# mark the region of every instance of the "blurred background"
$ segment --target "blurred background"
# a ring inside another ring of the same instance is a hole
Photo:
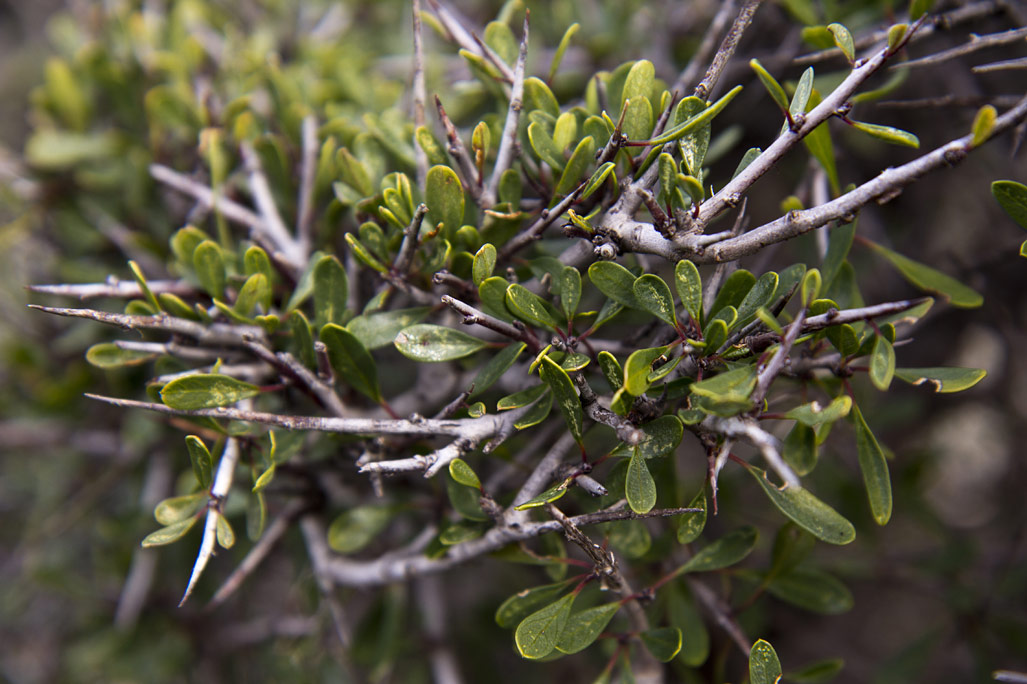
[[[158,122],[147,97],[173,67],[174,55],[142,55],[132,41],[151,32],[172,46],[177,38],[144,19],[171,16],[169,33],[202,25],[221,31],[191,37],[246,48],[232,59],[260,61],[274,49],[288,63],[316,35],[335,60],[404,82],[409,72],[409,5],[404,2],[245,0],[174,1],[0,0],[0,650],[0,678],[9,682],[339,681],[340,655],[299,540],[289,538],[235,598],[215,610],[205,610],[202,599],[176,609],[195,551],[193,542],[144,551],[137,542],[155,526],[150,511],[188,467],[178,432],[148,415],[110,410],[83,399],[83,391],[136,397],[144,371],[105,372],[84,363],[84,350],[112,334],[99,326],[48,317],[24,305],[60,302],[26,292],[29,283],[101,282],[110,274],[131,277],[124,263],[131,257],[159,274],[171,232],[183,224],[183,208],[156,189],[144,169],[154,158],[183,170],[194,167],[197,126],[186,116]],[[817,491],[857,524],[857,543],[815,553],[854,592],[856,608],[842,616],[815,616],[768,599],[745,612],[742,623],[774,643],[787,668],[830,656],[846,659],[839,682],[986,682],[995,668],[1027,670],[1027,359],[1027,262],[1017,255],[1024,233],[1002,213],[988,191],[993,179],[1027,180],[1022,127],[983,147],[957,167],[933,174],[883,207],[868,207],[860,216],[859,233],[965,281],[985,296],[984,307],[963,311],[939,304],[897,351],[899,366],[956,365],[986,368],[989,377],[967,393],[946,396],[896,383],[886,397],[860,385],[867,420],[892,454],[895,511],[888,527],[878,529],[868,514],[851,437],[831,440],[826,447],[833,465],[813,473]],[[562,98],[582,93],[589,74],[643,56],[655,62],[658,76],[671,82],[695,49],[719,2],[511,2],[453,1],[472,26],[481,27],[501,13],[531,7],[533,72],[543,72],[567,24],[583,24],[553,87]],[[751,84],[716,124],[734,132],[733,152],[713,167],[713,178],[729,175],[743,149],[770,144],[780,118],[744,63],[755,55],[783,82],[802,73],[788,58],[804,52],[796,19],[841,20],[858,36],[906,9],[896,2],[766,2],[721,84]],[[883,99],[858,106],[858,118],[914,131],[925,151],[968,132],[978,106],[993,101],[1002,109],[1025,92],[1024,70],[974,74],[972,66],[1027,55],[1022,40],[916,70]],[[459,569],[439,581],[455,605],[450,632],[468,681],[539,681],[536,667],[516,657],[509,632],[495,626],[491,612],[511,592],[540,582],[539,573],[487,563]],[[396,585],[372,600],[352,595],[362,635],[348,656],[357,681],[428,682],[425,663],[401,656],[426,648],[417,631],[406,628],[418,606],[409,588]],[[977,6],[977,18],[946,27],[908,49],[910,57],[926,56],[984,34],[1025,26],[1024,2],[934,2],[937,11]],[[913,158],[916,152],[872,142],[834,126],[843,186]],[[802,152],[757,184],[751,198],[754,226],[779,216],[781,197],[803,193],[808,160]],[[851,257],[868,304],[917,294],[884,262],[856,244]],[[774,534],[775,514],[746,500],[745,474],[732,473],[722,483],[725,526],[749,521]],[[451,48],[433,34],[428,41],[430,92],[455,90],[468,75]],[[55,103],[42,85],[64,77],[54,57],[85,65],[84,103]],[[34,134],[58,128],[67,132],[108,131],[116,142],[108,150],[77,149],[71,136],[60,143],[56,161]],[[755,272],[815,257],[815,242],[805,238],[742,263]],[[586,654],[547,665],[552,681],[591,681],[602,661]],[[345,82],[343,102],[405,101],[402,88]],[[245,544],[218,555],[198,593],[207,597],[245,553]],[[679,462],[701,478],[700,449],[686,438]],[[715,653],[727,652],[724,637],[711,627]],[[60,121],[62,109],[83,112],[81,121]]]

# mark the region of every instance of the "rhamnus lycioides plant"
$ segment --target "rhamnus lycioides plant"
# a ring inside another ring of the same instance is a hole
[[[945,53],[936,39],[986,15],[924,3],[723,2],[719,3],[478,3],[472,8],[439,0],[374,3],[167,0],[99,4],[51,23],[55,50],[37,90],[24,161],[41,191],[31,205],[66,244],[69,283],[32,286],[41,312],[89,320],[80,349],[98,372],[84,402],[146,425],[160,437],[172,474],[145,532],[120,544],[188,554],[192,570],[159,577],[196,621],[212,620],[242,594],[276,637],[317,639],[274,626],[284,614],[261,599],[311,575],[318,595],[292,601],[310,615],[323,606],[339,672],[360,681],[480,681],[481,661],[503,663],[489,677],[499,681],[772,682],[796,682],[827,681],[843,668],[833,652],[776,655],[770,642],[804,616],[836,615],[853,607],[853,595],[834,570],[886,550],[860,545],[893,515],[892,451],[878,438],[887,391],[908,383],[923,393],[964,391],[982,381],[984,370],[915,362],[917,324],[932,311],[981,306],[983,296],[941,265],[894,250],[883,220],[907,187],[1012,134],[1027,118],[1024,95],[906,131],[876,102],[912,90],[922,66],[966,58],[981,37]],[[1027,226],[1027,189],[1003,180],[994,194],[1013,218]],[[874,282],[897,272],[891,296]]]

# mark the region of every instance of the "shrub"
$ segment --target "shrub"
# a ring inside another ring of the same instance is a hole
[[[847,612],[854,596],[837,575],[855,561],[822,547],[847,545],[893,516],[890,453],[874,434],[875,394],[902,382],[951,393],[971,388],[986,375],[977,368],[898,366],[895,351],[932,307],[980,307],[977,290],[857,229],[862,212],[1024,122],[1027,99],[1000,112],[988,103],[925,150],[886,157],[885,144],[919,149],[918,135],[880,122],[867,104],[901,90],[916,63],[882,76],[923,38],[974,15],[924,13],[929,3],[913,2],[909,22],[884,25],[869,8],[816,10],[804,2],[783,2],[802,24],[803,47],[787,43],[751,60],[742,57],[750,22],[786,29],[781,8],[722,2],[706,34],[685,42],[683,72],[646,57],[646,40],[608,45],[643,8],[604,3],[601,15],[556,31],[569,2],[529,14],[510,2],[481,31],[436,1],[415,17],[413,69],[380,55],[411,52],[395,28],[404,5],[310,3],[294,13],[274,2],[216,4],[176,0],[163,9],[91,8],[92,26],[56,18],[51,30],[58,49],[34,98],[35,128],[24,149],[66,258],[86,258],[77,271],[96,272],[101,250],[83,223],[97,224],[130,260],[108,281],[33,287],[40,294],[125,301],[98,308],[35,307],[132,331],[91,345],[85,355],[120,392],[88,395],[133,415],[158,414],[143,444],[169,439],[174,480],[152,511],[158,523],[141,545],[200,546],[181,597],[221,606],[262,574],[262,561],[297,534],[343,650],[339,665],[352,679],[423,678],[423,665],[399,657],[413,644],[403,616],[419,612],[435,680],[447,682],[471,646],[545,662],[581,651],[572,668],[555,662],[511,669],[546,678],[709,681],[748,676],[753,684],[778,681],[782,667],[771,644],[787,603],[819,616]],[[849,250],[856,244],[924,295],[865,300],[866,277]],[[825,681],[843,666],[829,651],[807,666],[784,652],[789,681]],[[268,620],[267,635],[290,634],[280,596],[251,609]],[[995,187],[1003,207],[1022,222],[1027,190],[1012,181]],[[459,61],[422,50],[422,22],[459,51]],[[232,551],[214,564],[236,568],[213,593],[203,583],[218,547]],[[279,577],[250,595],[287,591]],[[479,626],[484,609],[505,632]],[[247,7],[254,18],[244,27],[234,13]],[[439,578],[468,564],[458,583]]]

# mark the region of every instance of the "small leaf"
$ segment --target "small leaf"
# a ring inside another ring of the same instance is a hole
[[[337,517],[331,524],[327,532],[328,545],[335,551],[345,554],[352,553],[364,547],[383,531],[388,524],[392,516],[392,510],[390,506],[382,505],[366,505],[349,509]]]
[[[525,510],[533,508],[537,508],[557,500],[561,498],[567,491],[569,483],[568,481],[562,481],[533,498],[515,507],[515,510]]]
[[[216,520],[216,541],[222,548],[229,549],[234,546],[235,540],[235,534],[230,524],[225,517],[225,516],[219,513]]]
[[[436,228],[442,225],[447,237],[455,232],[462,225],[464,212],[464,193],[459,177],[449,166],[437,165],[430,168],[425,181],[425,203],[428,208],[428,216],[431,226]]]
[[[506,292],[510,285],[509,281],[497,276],[493,276],[484,280],[478,287],[479,296],[485,312],[505,321],[513,321],[514,318],[506,306]]]
[[[653,113],[652,106],[648,98],[644,96],[635,96],[624,101],[624,112],[621,125],[623,134],[630,140],[644,140],[651,134],[653,125]]]
[[[710,651],[710,636],[705,624],[704,617],[699,612],[690,596],[681,588],[673,585],[669,588],[668,615],[671,623],[680,628],[682,633],[682,648],[677,658],[680,662],[689,667],[697,667],[706,662]]]
[[[549,604],[551,600],[563,592],[574,579],[567,580],[523,590],[507,598],[496,610],[495,621],[501,628],[513,628],[526,617],[541,607]]]
[[[708,150],[711,136],[711,125],[707,123],[679,141],[681,156],[688,174],[696,177],[700,176]],[[686,121],[693,116],[700,114],[707,108],[707,103],[699,97],[690,96],[682,99],[674,110],[674,126]]]
[[[550,89],[544,82],[537,78],[531,77],[524,80],[524,99],[526,104],[525,111],[540,110],[550,115],[555,119],[560,113],[558,101]]]
[[[892,345],[885,337],[878,335],[875,340],[870,360],[869,376],[875,387],[882,391],[888,390],[895,370],[895,354]]]
[[[853,37],[849,30],[843,25],[839,23],[832,23],[827,26],[827,30],[831,33],[835,44],[851,64],[855,58],[855,49]]]
[[[484,521],[489,518],[481,506],[481,494],[479,490],[461,485],[452,480],[446,480],[446,487],[447,495],[454,511],[467,520],[476,521]]]
[[[603,164],[593,173],[581,194],[581,199],[587,198],[599,188],[610,174],[614,171],[615,163],[609,160]]]
[[[143,294],[145,299],[155,311],[161,311],[161,306],[148,284],[146,279],[139,265],[134,261],[130,260],[128,264],[133,275]]]
[[[852,126],[857,129],[874,137],[890,143],[914,148],[915,149],[919,148],[919,139],[913,134],[903,130],[888,126],[855,121],[852,121]]]
[[[424,151],[429,163],[433,165],[445,165],[447,162],[447,157],[445,151],[428,128],[424,126],[419,126],[415,132],[415,137],[418,145]]]
[[[751,59],[749,64],[774,101],[784,113],[789,110],[789,101],[783,88],[778,82],[762,65],[757,59]]]
[[[781,454],[787,464],[800,476],[805,475],[812,471],[817,463],[818,451],[817,437],[813,429],[801,422],[797,422],[782,443]]]
[[[985,369],[948,367],[933,367],[931,368],[907,368],[895,370],[895,376],[904,381],[917,386],[925,384],[933,388],[935,392],[946,393],[963,391],[974,386],[986,376]]]
[[[915,21],[919,19],[930,10],[934,0],[911,0],[909,12],[910,20]]]
[[[711,315],[716,314],[726,307],[731,306],[737,308],[754,286],[757,278],[750,272],[744,269],[736,269],[724,282],[706,314]]]
[[[141,546],[145,548],[170,544],[181,538],[194,526],[198,519],[194,516],[187,519],[160,529],[147,535],[141,542]]]
[[[567,28],[560,41],[552,59],[548,76],[548,81],[552,82],[556,74],[560,64],[573,36],[576,34],[580,27],[579,23],[573,23]]]
[[[810,568],[797,567],[774,577],[767,586],[768,592],[777,598],[815,613],[826,615],[837,615],[851,610],[854,604],[853,596],[846,586],[836,578],[825,572]]]
[[[540,160],[547,164],[556,172],[562,172],[566,163],[562,151],[557,146],[546,127],[536,121],[529,124],[527,131],[531,147]]]
[[[682,631],[676,627],[666,627],[641,632],[639,636],[647,649],[656,659],[662,662],[669,662],[674,659],[681,650],[682,644]]]
[[[841,545],[850,543],[855,537],[855,530],[851,523],[804,488],[791,486],[780,489],[770,482],[762,469],[746,464],[746,468],[778,509],[801,528],[828,543]]]
[[[372,356],[354,335],[345,328],[329,323],[322,327],[319,338],[327,347],[328,357],[337,379],[341,379],[355,389],[379,404],[382,400],[377,374],[377,368]]]
[[[599,352],[597,359],[602,373],[613,390],[619,389],[623,383],[623,371],[618,361],[610,352],[604,350]]]
[[[310,368],[315,367],[317,362],[314,350],[314,343],[310,325],[303,313],[298,309],[293,311],[289,316],[290,329],[292,334],[292,345],[293,351],[303,364]]]
[[[995,108],[991,105],[985,105],[978,110],[972,125],[972,140],[971,145],[975,148],[989,139],[994,128],[997,112]]]
[[[680,516],[677,531],[677,539],[680,544],[687,544],[692,542],[699,537],[705,526],[707,515],[707,507],[705,491],[705,487],[703,487],[686,507],[693,508],[703,508],[702,512],[698,513],[687,513]]]
[[[337,258],[331,255],[325,255],[319,260],[314,268],[312,277],[313,285],[315,324],[320,327],[328,323],[343,324],[348,298],[348,279],[344,268]]]
[[[386,273],[388,269],[374,254],[371,250],[366,247],[353,233],[345,233],[344,240],[355,258],[364,265],[380,273]]]
[[[271,296],[271,290],[266,276],[260,273],[256,273],[248,277],[239,291],[233,308],[236,313],[245,317],[249,316],[259,303],[266,312]]]
[[[578,186],[587,169],[594,162],[595,142],[591,136],[585,136],[577,145],[572,153],[556,186],[554,193],[557,197],[566,195]],[[572,118],[574,114],[568,113]]]
[[[556,644],[556,649],[565,654],[573,654],[585,649],[596,640],[619,609],[621,604],[617,602],[613,602],[587,609],[574,614],[569,617]]]
[[[683,306],[696,324],[700,323],[702,304],[702,288],[701,277],[695,264],[687,259],[678,262],[675,268],[675,282],[677,291]]]
[[[894,52],[900,47],[902,42],[905,38],[908,30],[908,24],[897,24],[890,27],[887,33],[887,42],[889,52]]]
[[[612,261],[599,261],[592,264],[588,270],[588,275],[593,284],[604,294],[618,303],[630,308],[641,309],[641,305],[635,297],[633,287],[636,278],[628,269]]]
[[[580,272],[576,268],[569,266],[565,266],[558,276],[554,278],[554,283],[559,282],[559,294],[561,303],[561,307],[569,322],[576,312],[581,296],[582,285]]]
[[[490,243],[485,243],[478,251],[475,255],[472,266],[472,281],[476,287],[480,286],[483,281],[491,276],[495,267],[497,255],[496,248]]]
[[[825,171],[827,173],[832,192],[836,195],[840,194],[840,186],[833,144],[828,123],[825,121],[804,137],[803,142],[811,154]],[[810,95],[806,108],[811,109],[820,104],[821,99],[818,93],[814,90]]]
[[[1017,223],[1027,231],[1027,185],[1008,180],[1000,180],[991,183],[991,192],[1005,212]]]
[[[624,367],[624,389],[633,396],[640,396],[648,390],[652,383],[647,379],[653,368],[653,364],[663,357],[670,348],[668,345],[654,348],[638,349],[629,356]]]
[[[717,415],[730,416],[751,408],[752,402],[748,399],[756,384],[756,367],[740,367],[691,384],[690,389],[694,406]]]
[[[223,254],[219,245],[211,240],[205,240],[198,245],[194,251],[192,260],[194,269],[201,286],[211,297],[219,298],[223,296],[226,279],[225,267]]]
[[[816,401],[801,405],[788,411],[784,417],[796,420],[810,427],[818,427],[823,424],[832,422],[848,415],[853,404],[851,398],[847,395],[842,395],[832,400],[830,404],[825,407]]]
[[[477,396],[492,386],[516,361],[527,345],[522,342],[516,342],[508,345],[481,367],[473,382],[474,389],[470,397]]]
[[[629,462],[625,483],[625,494],[629,505],[634,512],[641,514],[647,513],[655,506],[657,497],[656,484],[649,470],[645,459],[640,455],[640,451],[636,448]]]
[[[571,433],[580,445],[583,432],[583,413],[580,400],[573,382],[566,371],[549,357],[545,356],[540,367],[540,374],[542,379],[551,389],[554,397],[567,423]]]
[[[868,426],[857,405],[853,405],[851,418],[856,430],[858,458],[872,514],[878,525],[885,525],[889,521],[892,510],[892,495],[889,471],[883,450]]]
[[[647,141],[650,145],[662,145],[685,136],[707,124],[729,104],[742,89],[742,86],[736,86],[700,113],[691,117],[683,123],[667,131],[655,138]]]
[[[805,308],[811,305],[819,296],[822,285],[822,279],[819,270],[814,268],[807,271],[803,277],[800,286],[800,294],[802,306]]]
[[[467,523],[459,523],[450,525],[438,535],[438,542],[444,546],[451,546],[463,543],[481,537],[483,533],[481,526],[477,524]]]
[[[522,657],[529,659],[540,659],[546,657],[555,649],[569,617],[576,594],[569,593],[557,601],[539,610],[525,618],[518,626],[515,632],[515,643]]]
[[[113,343],[100,343],[90,347],[86,353],[86,361],[96,367],[107,369],[138,365],[158,357],[158,355],[152,352],[138,350],[124,349]]]
[[[423,320],[431,312],[431,307],[416,307],[405,309],[398,309],[369,313],[354,317],[345,326],[367,350],[373,350],[392,345],[399,332]]]
[[[921,263],[915,261],[875,243],[867,241],[866,244],[883,256],[896,268],[907,281],[920,288],[947,297],[953,306],[964,308],[977,308],[983,303],[983,297],[974,290],[945,274]]]
[[[449,467],[449,472],[453,480],[463,485],[481,490],[481,483],[478,477],[472,468],[463,459],[457,458],[450,462]]]
[[[154,509],[154,516],[157,522],[164,526],[172,525],[192,517],[204,502],[207,496],[204,491],[193,494],[168,498],[159,502]]]
[[[486,342],[460,331],[442,326],[427,324],[417,324],[404,329],[396,336],[395,346],[403,355],[416,361],[427,362],[441,362],[462,358],[478,351],[487,346]]]
[[[782,671],[779,659],[774,649],[769,642],[759,639],[751,648],[749,660],[749,670],[750,684],[776,684],[781,680]]]
[[[664,415],[642,426],[642,430],[646,436],[644,440],[637,445],[638,452],[645,459],[662,457],[676,449],[683,439],[683,427],[681,421],[674,415]]]
[[[535,325],[551,328],[558,328],[559,324],[555,315],[555,310],[545,301],[520,284],[515,283],[506,288],[505,301],[507,309],[517,317],[526,322]]]
[[[674,299],[668,286],[659,276],[652,274],[645,274],[635,280],[633,287],[633,295],[643,309],[651,313],[670,325],[677,327],[677,323],[674,304]]]
[[[272,463],[256,480],[252,488],[252,492],[259,493],[263,491],[273,481],[277,468],[276,464]]]
[[[812,663],[798,670],[786,674],[785,678],[789,683],[800,684],[821,684],[829,681],[835,678],[844,667],[844,660],[840,659],[831,659]]]
[[[758,532],[756,528],[751,526],[744,526],[724,536],[705,547],[697,553],[678,569],[675,574],[712,571],[731,566],[745,559],[752,551],[758,538]]]
[[[198,437],[194,435],[190,435],[185,438],[187,449],[189,453],[193,471],[201,489],[208,490],[212,483],[212,468],[213,460],[211,454],[202,440]]]
[[[258,387],[226,375],[216,374],[198,374],[177,378],[164,385],[160,392],[161,399],[169,407],[180,410],[193,410],[231,405],[237,402],[257,395],[260,391]]]
[[[502,398],[497,403],[497,411],[510,410],[526,406],[538,400],[544,394],[548,391],[548,386],[544,384],[540,384],[517,392]]]
[[[742,300],[737,306],[737,327],[746,325],[755,318],[757,310],[770,304],[773,297],[777,290],[779,279],[778,273],[768,272],[760,276]]]

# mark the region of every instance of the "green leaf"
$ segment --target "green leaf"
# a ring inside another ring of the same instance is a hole
[[[783,112],[789,111],[789,101],[783,88],[778,82],[762,65],[757,59],[751,59],[749,64],[771,97]]]
[[[483,281],[491,276],[494,270],[496,262],[497,254],[496,248],[490,243],[485,243],[474,256],[472,267],[472,280],[475,286],[480,286]]]
[[[887,41],[889,53],[897,50],[906,36],[909,26],[903,23],[901,24],[896,24],[890,27],[887,33]]]
[[[538,158],[547,164],[556,172],[562,172],[566,163],[562,151],[557,146],[546,127],[536,121],[529,124],[527,131],[530,144]]]
[[[653,90],[655,79],[655,66],[648,60],[638,60],[632,64],[627,73],[621,93],[621,104],[629,99],[637,97],[649,97]]]
[[[834,281],[847,257],[856,232],[857,222],[854,220],[849,223],[838,225],[831,229],[829,236],[828,248],[821,267],[821,271],[824,285],[829,288]]]
[[[829,543],[841,545],[850,543],[855,537],[855,530],[851,523],[804,488],[791,486],[780,489],[768,480],[764,471],[757,467],[746,464],[746,469],[752,474],[773,504],[785,515],[801,528],[809,532],[817,538]]]
[[[625,494],[629,505],[634,512],[641,514],[647,513],[655,506],[657,497],[656,484],[649,470],[645,460],[636,447],[628,465],[625,483]]]
[[[425,126],[419,126],[415,132],[415,136],[417,143],[425,153],[429,163],[433,165],[445,165],[447,161],[446,153],[429,129]]]
[[[463,485],[481,490],[481,482],[473,469],[462,459],[456,458],[449,463],[449,472],[453,480]]]
[[[635,96],[625,100],[624,105],[624,112],[621,125],[622,133],[630,140],[645,140],[651,134],[653,125],[653,113],[652,106],[648,98],[644,96]]]
[[[510,285],[508,281],[498,276],[494,276],[484,280],[478,287],[479,296],[485,312],[505,321],[513,321],[514,317],[506,307],[506,292]]]
[[[325,255],[317,263],[313,271],[313,289],[315,324],[320,327],[328,323],[342,324],[345,318],[346,307],[348,299],[348,279],[344,268],[337,258],[331,255]]]
[[[553,396],[552,392],[548,391],[548,386],[543,385],[546,391],[539,400],[534,403],[531,408],[518,419],[514,424],[515,429],[522,430],[531,427],[540,423],[547,418],[551,410],[553,402]]]
[[[293,339],[292,344],[294,352],[301,362],[309,368],[315,367],[317,362],[314,350],[314,342],[310,326],[304,314],[298,309],[293,311],[289,316],[290,327]]]
[[[322,327],[319,338],[327,347],[328,357],[337,377],[343,380],[352,387],[379,404],[382,398],[377,375],[377,368],[372,356],[354,335],[343,327],[329,323]]]
[[[847,612],[854,606],[854,600],[852,594],[842,582],[828,573],[812,568],[797,567],[777,575],[768,584],[767,589],[770,594],[781,600],[815,613],[826,615],[835,615]]]
[[[218,374],[198,374],[177,378],[164,385],[160,392],[161,399],[169,407],[180,410],[191,410],[227,406],[259,394],[260,388],[229,376]]]
[[[609,352],[604,350],[599,352],[597,357],[600,368],[604,376],[611,387],[615,391],[623,385],[623,371],[617,359]]]
[[[277,470],[277,465],[273,463],[257,478],[251,490],[255,493],[260,493],[272,482]]]
[[[831,659],[814,662],[800,669],[793,672],[789,672],[785,676],[786,681],[796,684],[821,684],[829,681],[835,678],[844,667],[844,660],[840,659]]]
[[[652,383],[647,379],[653,368],[653,364],[665,354],[671,348],[668,346],[655,347],[657,348],[638,349],[629,356],[624,367],[624,389],[633,396],[640,396],[648,390]]]
[[[892,345],[885,337],[878,335],[875,340],[870,360],[869,376],[874,386],[883,391],[889,387],[895,370],[895,354]]]
[[[580,444],[582,439],[583,429],[583,413],[580,400],[573,382],[566,371],[562,368],[547,355],[543,359],[540,369],[540,375],[543,381],[549,386],[575,440]]]
[[[361,198],[368,197],[374,194],[374,187],[367,166],[353,155],[347,148],[343,147],[336,152],[336,163],[342,182],[351,187]]]
[[[911,21],[915,21],[925,14],[930,11],[933,4],[933,0],[911,0],[910,4],[909,15]]]
[[[641,632],[639,636],[647,649],[656,659],[662,662],[669,662],[675,658],[681,650],[682,644],[682,631],[676,627],[666,627]]]
[[[255,273],[247,278],[237,295],[233,308],[236,313],[245,317],[249,316],[259,303],[266,312],[271,298],[271,290],[267,279],[263,274]]]
[[[637,445],[638,452],[645,460],[664,456],[676,449],[683,439],[683,427],[681,421],[674,415],[664,415],[642,426],[642,430],[646,436],[644,440]]]
[[[481,367],[473,382],[474,390],[469,397],[476,397],[493,385],[516,361],[527,345],[521,341],[506,346]]]
[[[633,294],[642,309],[651,313],[670,325],[677,326],[674,299],[669,287],[663,279],[653,274],[644,274],[633,282]]]
[[[566,165],[554,191],[555,197],[563,196],[568,194],[579,185],[582,177],[594,160],[595,142],[591,136],[586,136],[578,143]]]
[[[560,41],[552,59],[547,81],[552,82],[556,74],[560,64],[573,36],[576,34],[580,27],[579,23],[573,23],[567,28]]]
[[[851,63],[855,60],[855,49],[853,37],[849,30],[843,25],[839,23],[832,23],[827,26],[827,30],[831,33],[835,44],[842,52],[848,61]]]
[[[154,509],[154,517],[159,524],[166,526],[175,524],[193,516],[207,498],[207,492],[198,492],[193,494],[168,498],[159,502]]]
[[[161,306],[148,284],[146,279],[139,265],[135,261],[131,260],[127,262],[132,273],[142,292],[145,299],[155,311],[161,311]]]
[[[675,269],[675,283],[678,294],[684,307],[693,321],[698,325],[701,319],[702,301],[702,288],[701,277],[695,264],[687,259],[677,262]]]
[[[691,117],[683,123],[648,141],[649,145],[662,145],[683,137],[700,128],[708,123],[727,106],[742,89],[742,86],[735,86],[717,101],[698,114]]]
[[[428,216],[431,226],[435,228],[442,226],[447,236],[453,234],[463,224],[464,206],[464,192],[458,176],[450,167],[441,165],[437,165],[430,168],[426,177],[425,186],[425,203],[428,208]]]
[[[550,304],[521,285],[514,282],[507,288],[505,296],[506,308],[518,318],[528,323],[553,329],[559,327],[555,311]]]
[[[711,134],[711,124],[707,124],[679,140],[679,149],[688,174],[697,177],[701,174],[703,164],[708,151]],[[683,123],[693,116],[700,114],[707,108],[707,103],[699,97],[690,96],[683,99],[679,102],[674,112],[674,126]]]
[[[749,670],[750,684],[777,684],[783,675],[779,659],[774,649],[769,642],[759,639],[751,648],[749,660]]]
[[[547,503],[550,503],[559,499],[567,492],[569,481],[565,480],[553,486],[536,496],[515,507],[515,510],[524,510],[541,507]]]
[[[878,525],[885,525],[889,521],[892,510],[892,495],[889,471],[886,458],[882,448],[869,428],[858,406],[854,405],[851,418],[856,430],[858,458],[865,485],[872,514]]]
[[[704,486],[689,503],[686,507],[693,508],[703,508],[702,512],[698,513],[687,513],[680,516],[677,531],[677,539],[680,544],[687,544],[692,542],[699,537],[705,526],[707,515],[707,504]]]
[[[628,269],[612,261],[597,261],[588,268],[588,275],[593,284],[605,295],[619,304],[630,308],[641,309],[641,305],[635,297],[633,287],[636,278]]]
[[[819,269],[808,269],[802,279],[799,289],[802,306],[805,308],[811,305],[819,296],[822,286],[822,280]]]
[[[218,513],[216,520],[216,541],[222,548],[229,549],[234,546],[235,540],[235,535],[230,524],[223,514]]]
[[[750,408],[752,404],[749,397],[756,385],[756,367],[740,367],[691,384],[690,389],[696,407],[717,415],[727,416],[734,415]]]
[[[391,345],[400,331],[417,323],[425,318],[431,310],[431,307],[414,307],[414,308],[383,311],[357,316],[350,320],[345,327],[355,336],[366,349],[372,350]]]
[[[997,112],[995,108],[991,105],[985,105],[978,110],[972,125],[972,147],[976,147],[988,140],[994,128]]]
[[[395,338],[395,346],[403,355],[416,361],[427,362],[440,362],[458,359],[474,353],[487,346],[486,342],[460,331],[442,326],[427,324],[417,324],[402,330]]]
[[[585,649],[596,640],[619,609],[621,604],[617,602],[605,604],[577,612],[569,617],[560,635],[555,648],[564,654],[573,654]]]
[[[368,544],[385,529],[393,515],[392,507],[385,505],[367,505],[355,507],[346,511],[334,519],[327,532],[328,545],[334,550],[340,553],[347,554],[358,551]]]
[[[945,274],[921,263],[915,261],[873,242],[866,241],[869,246],[888,260],[901,274],[910,283],[924,290],[938,294],[947,298],[953,306],[964,308],[977,308],[983,303],[983,297],[974,290]]]
[[[991,192],[1005,212],[1021,227],[1027,230],[1027,185],[1009,180],[999,180],[991,183]]]
[[[286,310],[291,312],[304,303],[313,294],[313,272],[324,253],[319,251],[311,255],[305,268],[301,274],[294,290],[286,306]]]
[[[756,528],[751,526],[745,526],[731,532],[705,547],[693,556],[676,571],[677,575],[696,572],[705,572],[717,570],[731,566],[744,560],[752,551],[758,538],[758,532]]]
[[[778,274],[772,271],[762,274],[737,306],[737,326],[744,326],[754,319],[758,310],[762,307],[768,306],[777,290],[779,279]]]
[[[915,149],[919,148],[919,139],[913,134],[903,130],[888,126],[855,121],[850,122],[854,128],[874,137],[893,144],[910,147]]]
[[[847,395],[842,395],[832,400],[830,404],[825,407],[816,401],[801,405],[788,411],[784,417],[796,420],[809,427],[818,427],[823,424],[833,422],[848,415],[853,404],[851,398]]]
[[[785,461],[800,476],[807,474],[813,470],[817,462],[818,450],[817,437],[813,429],[801,422],[797,422],[788,434],[782,444],[781,454]]]
[[[463,543],[482,536],[483,532],[482,528],[479,524],[465,523],[450,524],[449,526],[438,535],[438,542],[444,546],[450,546]]]
[[[738,307],[755,285],[756,279],[752,273],[744,269],[737,269],[724,282],[706,314],[712,316],[728,306]]]
[[[44,171],[58,171],[95,161],[101,161],[117,154],[121,145],[117,137],[112,133],[92,132],[88,134],[83,134],[66,131],[40,128],[29,137],[25,145],[25,159],[31,166]]]
[[[101,343],[92,346],[86,351],[86,361],[96,367],[108,369],[142,364],[157,357],[156,353],[137,350],[124,349],[113,343]]]
[[[569,617],[576,594],[570,593],[553,603],[533,613],[520,622],[515,632],[515,643],[522,657],[529,659],[540,659],[546,657],[555,649]]]
[[[526,617],[541,607],[549,604],[551,600],[564,591],[570,583],[577,580],[573,578],[551,584],[539,586],[523,590],[507,598],[497,609],[495,615],[495,622],[502,628],[513,628]]]
[[[555,119],[560,113],[558,101],[548,86],[541,80],[535,77],[531,77],[524,80],[524,99],[526,105],[525,111],[530,112],[534,110],[540,110],[550,115]]]
[[[213,459],[209,451],[203,441],[198,437],[194,435],[190,435],[185,438],[187,448],[195,477],[201,489],[209,489],[212,483],[212,469]]]
[[[701,665],[707,660],[710,650],[710,638],[704,619],[695,606],[693,601],[683,586],[668,586],[668,616],[672,624],[680,628],[682,632],[682,648],[677,658],[679,662],[689,667],[697,667]]]
[[[193,267],[202,288],[212,297],[222,298],[226,280],[226,274],[223,254],[219,245],[211,240],[205,240],[198,245],[193,254]]]
[[[539,399],[549,388],[544,384],[540,384],[517,392],[502,398],[497,403],[497,411],[511,410],[529,405]]]
[[[562,269],[559,275],[554,277],[554,283],[559,283],[559,294],[561,303],[561,307],[569,322],[576,312],[580,300],[582,288],[581,274],[575,267],[567,266]]]
[[[917,386],[925,383],[937,392],[944,393],[959,392],[973,387],[985,377],[986,373],[985,369],[949,367],[930,367],[928,368],[907,368],[895,370],[895,376],[904,381]]]
[[[170,544],[181,538],[194,526],[198,519],[194,516],[187,519],[160,529],[147,535],[141,542],[141,546],[145,548]]]
[[[580,196],[582,200],[588,197],[599,188],[610,174],[614,171],[615,163],[609,160],[597,168],[588,181]]]
[[[380,273],[386,273],[388,269],[374,254],[371,250],[366,247],[353,233],[345,233],[344,240],[355,258],[364,265]]]
[[[452,480],[446,480],[446,487],[447,495],[454,510],[463,518],[473,521],[484,521],[489,518],[481,506],[481,494],[479,490],[464,486]]]

